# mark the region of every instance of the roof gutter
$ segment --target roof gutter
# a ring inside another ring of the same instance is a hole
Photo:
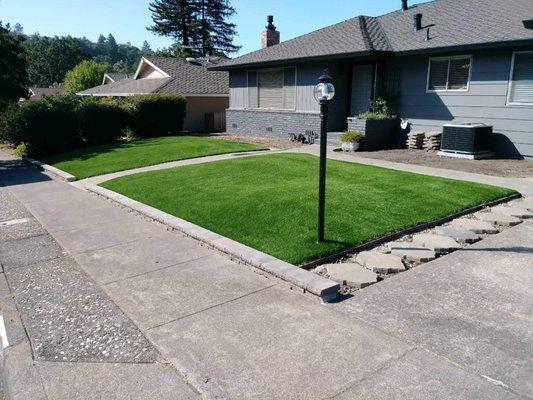
[[[277,66],[283,64],[290,64],[304,62],[316,61],[324,59],[331,60],[336,60],[346,58],[355,58],[373,56],[379,56],[392,55],[392,52],[387,51],[365,50],[367,51],[348,53],[330,54],[310,57],[290,58],[278,60],[259,62],[255,62],[213,66],[207,68],[208,70],[219,71],[227,71],[252,67],[262,67]]]
[[[432,48],[401,51],[392,52],[396,56],[401,56],[423,54],[445,53],[461,51],[479,50],[481,49],[510,48],[520,46],[533,46],[533,39],[522,39],[522,40],[491,42],[472,44],[452,46],[447,46]]]

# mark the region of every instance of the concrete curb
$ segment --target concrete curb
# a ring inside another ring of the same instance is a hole
[[[310,293],[319,297],[325,302],[334,300],[340,287],[338,283],[280,260],[276,258],[235,241],[162,211],[96,185],[87,185],[87,190],[108,199],[179,231],[186,235],[202,242],[210,247],[227,254],[240,261],[292,284]]]
[[[76,181],[77,179],[76,177],[68,173],[57,168],[37,160],[34,160],[30,158],[25,158],[26,161],[40,169],[41,169],[57,176],[61,179],[70,182]]]

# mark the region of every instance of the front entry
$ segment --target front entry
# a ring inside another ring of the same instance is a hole
[[[365,65],[354,65],[352,72],[351,101],[350,116],[356,116],[363,112],[369,111],[370,107],[370,100],[373,94],[373,64],[367,64]]]

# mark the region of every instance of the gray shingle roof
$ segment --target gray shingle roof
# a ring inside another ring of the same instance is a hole
[[[36,100],[41,99],[43,95],[45,95],[64,94],[65,90],[66,89],[62,86],[58,86],[54,87],[33,87],[29,89],[33,94],[33,96],[28,97],[32,100]]]
[[[111,83],[104,85],[100,85],[83,91],[77,94],[82,95],[109,96],[125,96],[137,94],[148,94],[156,92],[159,88],[169,82],[172,78],[161,78],[157,79],[140,79],[136,80],[132,79],[125,79],[121,81]]]
[[[436,0],[431,2],[415,5],[404,11],[399,10],[379,17],[371,17],[361,16],[338,23],[264,49],[253,52],[222,63],[213,69],[228,69],[258,64],[264,64],[317,57],[336,56],[379,51],[388,51],[397,53],[482,44],[529,40],[533,44],[533,30],[524,28],[522,20],[533,18],[533,0]],[[422,25],[435,24],[430,29],[430,41],[425,41],[426,29],[413,33],[413,17],[415,13],[423,13]]]
[[[522,20],[533,17],[533,0],[437,0],[432,2],[415,5],[405,12],[397,11],[380,17],[379,21],[387,36],[395,52],[413,51],[446,47],[450,47],[524,40],[533,40],[533,30],[524,28]],[[430,29],[430,40],[425,42],[426,32],[425,28],[417,32],[412,31],[414,13],[423,13],[422,23],[423,27],[434,24]]]
[[[106,72],[105,75],[106,75],[115,82],[117,82],[129,78],[128,74],[122,73],[110,72]]]
[[[159,92],[168,93],[195,94],[193,95],[208,94],[229,94],[229,76],[227,72],[219,71],[210,71],[206,67],[216,65],[218,61],[213,60],[209,63],[202,61],[192,63],[182,59],[166,57],[149,57],[148,60],[172,77],[171,80],[157,90]]]
[[[221,71],[209,71],[206,66],[216,65],[217,61],[192,63],[182,59],[166,57],[150,57],[146,59],[169,75],[169,78],[164,78],[126,79],[104,85],[97,86],[78,93],[79,95],[118,96],[124,96],[136,94],[163,93],[178,93],[184,95],[229,95],[229,77],[227,72]]]

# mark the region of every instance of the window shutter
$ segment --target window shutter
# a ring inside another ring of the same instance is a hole
[[[468,82],[470,66],[470,58],[462,58],[460,59],[451,59],[450,61],[448,79],[448,90],[460,90],[468,88]]]
[[[448,68],[449,60],[430,60],[430,72],[428,90],[446,90],[447,88]]]
[[[248,107],[251,108],[258,108],[258,99],[257,76],[257,71],[248,71]]]
[[[276,109],[283,109],[283,70],[281,69],[274,70],[258,71],[258,78],[259,102],[259,108]]]
[[[285,68],[284,71],[283,94],[283,108],[290,110],[295,109],[295,97],[296,93],[295,76],[295,68]]]
[[[510,102],[519,103],[526,103],[533,104],[533,52],[529,53],[515,53],[514,66],[513,70],[510,94]]]

